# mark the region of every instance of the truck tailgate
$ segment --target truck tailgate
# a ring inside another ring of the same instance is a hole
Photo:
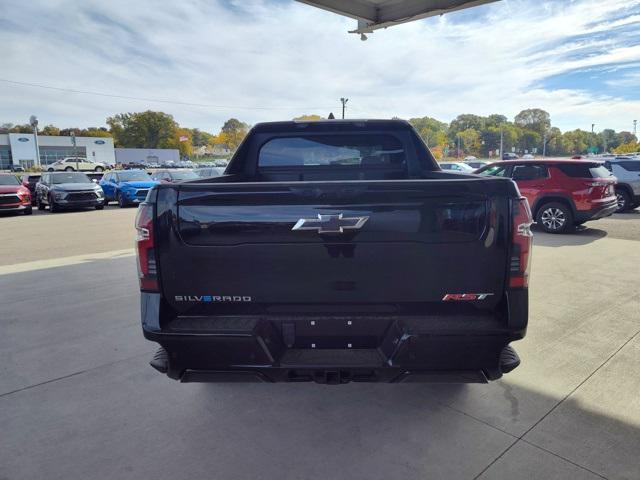
[[[158,237],[156,241],[161,287],[169,304],[178,311],[184,311],[196,304],[212,313],[223,303],[247,309],[259,306],[294,306],[329,305],[357,309],[358,305],[385,306],[441,301],[446,294],[478,293],[491,294],[481,303],[488,308],[496,306],[504,289],[507,266],[509,196],[516,194],[512,181],[462,178],[461,179],[380,181],[182,184],[158,190]]]

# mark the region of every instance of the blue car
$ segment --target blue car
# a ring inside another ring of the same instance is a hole
[[[152,180],[146,172],[142,170],[115,170],[105,174],[99,183],[104,192],[105,198],[105,205],[112,201],[117,201],[121,208],[131,205],[137,205],[145,200],[148,192],[151,188],[160,182]]]

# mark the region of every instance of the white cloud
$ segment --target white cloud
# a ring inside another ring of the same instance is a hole
[[[295,2],[267,0],[220,2],[209,0],[182,2],[124,1],[79,3],[66,0],[23,2],[5,0],[4,18],[0,18],[0,44],[5,45],[1,78],[111,94],[211,105],[207,108],[76,94],[0,83],[0,122],[23,122],[34,112],[45,122],[65,126],[103,125],[105,118],[118,112],[156,109],[172,113],[181,124],[215,131],[231,115],[251,123],[288,118],[305,113],[339,112],[339,97],[349,96],[349,115],[361,117],[407,117],[429,115],[447,121],[460,113],[502,113],[512,117],[522,108],[539,107],[550,111],[554,123],[562,128],[587,128],[592,124],[627,130],[635,112],[640,112],[640,101],[624,99],[625,83],[606,83],[611,87],[620,87],[620,93],[587,92],[566,84],[556,91],[539,86],[550,76],[587,68],[622,65],[640,61],[640,37],[618,29],[640,24],[640,0],[568,1],[504,0],[478,9],[478,16],[461,13],[419,21],[375,32],[366,43],[347,33],[354,21]]]

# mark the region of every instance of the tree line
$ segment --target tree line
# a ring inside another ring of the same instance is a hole
[[[529,109],[521,111],[511,122],[505,115],[495,114],[484,116],[469,114],[460,114],[448,124],[430,117],[412,118],[408,120],[438,159],[470,155],[481,157],[497,156],[501,143],[504,152],[543,154],[550,156],[563,156],[603,152],[626,153],[640,151],[640,145],[636,136],[628,131],[617,132],[611,128],[592,132],[579,129],[563,132],[558,128],[552,126],[550,114],[542,109]],[[181,127],[172,116],[163,112],[146,111],[116,114],[105,121],[108,127],[70,128],[61,129],[52,125],[47,125],[37,131],[42,135],[68,135],[105,137],[112,136],[116,147],[142,148],[177,148],[183,156],[191,156],[197,147],[222,147],[231,151],[235,150],[248,132],[250,125],[235,118],[227,120],[218,133],[214,134],[195,128]],[[0,133],[32,133],[32,127],[28,125],[0,124]],[[294,120],[309,121],[324,119],[319,114],[297,116]]]
[[[181,156],[191,156],[197,147],[212,147],[219,146],[232,151],[236,149],[249,130],[249,125],[234,118],[227,120],[217,134],[212,134],[197,128],[192,128],[181,127],[172,116],[163,112],[146,111],[144,112],[120,113],[106,119],[108,127],[70,128],[61,129],[53,125],[47,125],[37,130],[39,135],[67,136],[108,137],[113,137],[115,147],[130,148],[166,148],[179,149]],[[7,123],[0,125],[0,133],[32,133],[33,129],[29,124],[17,125]]]

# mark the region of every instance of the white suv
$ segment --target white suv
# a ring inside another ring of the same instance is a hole
[[[51,172],[56,171],[88,171],[103,172],[107,168],[106,164],[89,160],[83,157],[67,157],[48,166],[47,171]]]
[[[618,156],[614,158],[607,158],[604,164],[607,169],[616,177],[618,182],[615,187],[619,207],[617,212],[622,212],[631,210],[640,206],[640,158],[631,156]]]

